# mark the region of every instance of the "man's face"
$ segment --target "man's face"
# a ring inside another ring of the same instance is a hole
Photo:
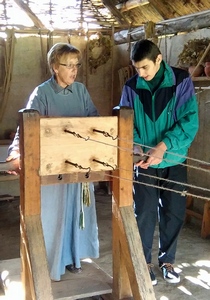
[[[163,55],[159,54],[156,59],[156,60],[155,64],[153,61],[148,59],[144,59],[140,61],[136,62],[132,61],[133,65],[135,68],[139,76],[143,78],[147,81],[148,81],[152,80],[158,71],[160,67],[160,64],[162,60],[162,56]]]

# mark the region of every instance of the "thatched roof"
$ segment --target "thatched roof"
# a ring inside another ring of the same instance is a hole
[[[0,30],[5,30],[6,27],[14,27],[18,30],[32,29],[45,30],[60,30],[75,31],[97,29],[114,29],[114,32],[121,32],[124,30],[131,31],[142,27],[144,31],[147,24],[154,24],[157,34],[174,33],[186,30],[192,30],[209,26],[210,4],[210,0],[178,0],[174,1],[168,0],[122,0],[120,1],[114,0],[42,0],[44,1],[36,0],[32,1],[28,0],[2,0],[0,3]],[[186,17],[190,20],[187,26],[185,21]],[[162,29],[158,32],[158,26],[161,26]],[[175,29],[169,27],[176,25]]]

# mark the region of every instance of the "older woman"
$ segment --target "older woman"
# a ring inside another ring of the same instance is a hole
[[[80,259],[89,257],[94,258],[99,257],[99,250],[98,233],[93,185],[94,184],[90,184],[90,195],[91,199],[89,207],[84,205],[85,228],[81,228],[80,223],[81,200],[82,184],[78,183],[75,184],[61,184],[41,187],[41,216],[48,261],[50,274],[52,280],[59,281],[66,268],[73,273],[81,272],[81,266]],[[81,65],[81,54],[79,50],[70,44],[64,43],[56,43],[50,50],[47,56],[49,68],[52,74],[51,78],[35,88],[28,101],[27,108],[37,109],[41,115],[50,116],[80,117],[97,116],[98,112],[91,99],[86,87],[81,83],[75,81],[77,75],[78,69]],[[14,158],[19,152],[19,137],[18,130],[12,144],[9,148],[9,156],[7,160]]]

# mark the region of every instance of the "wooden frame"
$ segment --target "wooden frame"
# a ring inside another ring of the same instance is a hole
[[[41,211],[40,200],[40,184],[59,184],[69,182],[112,180],[113,188],[113,207],[112,211],[113,219],[113,277],[112,294],[104,298],[113,300],[132,299],[156,299],[143,253],[141,242],[133,210],[132,181],[133,171],[133,138],[132,134],[133,122],[133,110],[126,108],[122,108],[112,117],[70,118],[40,118],[39,113],[33,110],[25,110],[20,112],[20,143],[21,163],[20,186],[21,242],[22,281],[25,291],[25,300],[33,300],[54,299],[51,281],[49,275],[40,215]],[[57,156],[59,145],[65,146],[64,131],[68,128],[72,132],[68,138],[83,144],[88,133],[92,143],[96,136],[94,129],[101,131],[97,133],[97,147],[81,147],[82,152],[76,153],[69,152],[71,161],[84,167],[77,170],[75,166],[66,166],[65,162],[66,158],[64,154]],[[105,164],[98,165],[95,160],[96,154],[99,162],[103,156]],[[87,175],[87,166],[91,167]],[[81,153],[84,154],[81,160]],[[106,146],[111,143],[111,147]],[[108,132],[109,142],[107,139]]]

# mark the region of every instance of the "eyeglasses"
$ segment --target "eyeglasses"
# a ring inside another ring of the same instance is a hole
[[[73,64],[69,64],[59,63],[59,65],[66,66],[66,68],[71,69],[71,70],[75,68],[78,69],[83,65],[81,63]]]

